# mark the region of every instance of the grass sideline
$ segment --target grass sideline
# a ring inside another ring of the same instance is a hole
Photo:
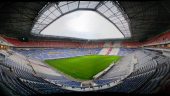
[[[67,58],[58,59],[48,60],[43,61],[48,64],[50,66],[57,70],[70,76],[76,79],[85,80],[91,80],[93,77],[95,75],[103,70],[109,66],[113,61],[116,62],[122,57],[118,56],[113,56],[97,55],[89,55],[85,56],[82,56]]]

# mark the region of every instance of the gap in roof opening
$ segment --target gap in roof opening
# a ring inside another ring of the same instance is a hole
[[[57,36],[69,37],[76,38],[95,40],[100,39],[117,39],[124,38],[123,34],[118,30],[116,26],[109,21],[101,15],[98,13],[94,11],[84,10],[77,10],[79,11],[75,11],[62,16],[62,17],[59,18],[43,30],[40,34],[46,35]]]

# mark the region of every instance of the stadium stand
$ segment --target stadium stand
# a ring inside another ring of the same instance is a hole
[[[165,57],[158,53],[153,51],[143,50],[145,51],[136,51],[132,54],[126,55],[123,59],[125,60],[122,60],[105,74],[98,79],[94,80],[95,86],[101,87],[107,85],[107,86],[111,86],[111,88],[106,88],[99,92],[119,92],[132,93],[130,92],[137,93],[149,93],[153,91],[158,86],[159,86],[160,81],[167,75],[170,69],[169,62],[169,58]],[[42,76],[46,74],[40,73],[43,75],[34,75],[34,73],[30,66],[26,66],[23,62],[23,64],[17,64],[17,62],[12,61],[11,58],[7,57],[1,65],[1,79],[9,89],[11,89],[14,94],[32,95],[39,94],[50,94],[58,92],[68,92],[70,91],[64,90],[61,86],[75,88],[81,88],[81,82],[73,81],[70,80],[62,76],[57,77],[55,76],[50,75]],[[138,61],[139,62],[133,65],[134,67],[133,72],[129,71],[132,66],[131,59],[134,55],[137,59]],[[113,86],[109,85],[112,83],[117,81],[121,80],[120,81],[117,85]],[[47,86],[42,88],[41,86]],[[125,62],[129,62],[130,63],[125,63]],[[22,90],[23,91],[18,91],[18,90]],[[17,84],[17,86],[14,85]]]
[[[21,49],[22,50],[18,49],[14,49],[15,51],[24,55],[31,58],[35,58],[41,60],[50,59],[65,58],[79,56],[94,54],[98,54],[101,49],[99,48],[91,48],[93,49],[89,48],[70,48],[60,49],[62,48],[58,49],[60,48],[57,49],[53,48],[49,49],[43,49],[39,48],[41,49],[34,48],[36,49],[31,49],[27,50]]]
[[[127,41],[121,43],[121,45],[122,47],[127,48],[138,48],[143,44],[139,42],[125,42]]]
[[[110,51],[109,55],[117,55],[120,49],[118,48],[112,48],[111,53]]]
[[[34,72],[33,68],[29,64],[28,59],[33,62],[37,62],[36,59],[43,60],[48,59],[65,58],[77,56],[88,55],[93,54],[114,55],[125,56],[118,64],[113,66],[109,71],[99,78],[93,81],[96,84],[93,86],[96,91],[101,88],[100,92],[114,92],[133,93],[137,94],[139,93],[146,94],[154,92],[160,85],[161,81],[165,79],[165,82],[169,82],[164,78],[167,76],[170,69],[169,62],[169,58],[163,55],[159,52],[147,50],[140,50],[137,48],[141,43],[122,43],[125,48],[111,48],[113,47],[108,48],[105,46],[109,47],[109,43],[104,45],[104,48],[90,48],[91,46],[84,48],[67,48],[63,49],[59,48],[27,48],[23,49],[17,48],[13,48],[13,51],[7,51],[1,50],[1,52],[6,58],[1,66],[3,68],[9,69],[7,70],[1,75],[10,78],[18,78],[13,80],[14,81],[21,85],[17,85],[23,92],[19,93],[15,89],[14,85],[5,84],[9,89],[13,90],[14,94],[19,94],[27,95],[32,94],[50,94],[60,92],[70,92],[67,90],[82,91],[88,91],[92,90],[85,87],[81,86],[81,82],[71,80],[61,75],[59,76],[54,76],[47,74]],[[131,60],[133,56],[137,59],[137,63],[133,65]],[[21,62],[13,62],[17,60],[16,55],[21,58],[22,58]],[[16,77],[9,75],[10,71],[14,76],[14,73]],[[48,86],[44,89],[41,89],[41,86]],[[6,83],[13,81],[8,80]],[[39,64],[43,66],[43,63]],[[36,75],[31,75],[36,73]],[[1,80],[6,80],[5,78]],[[132,72],[130,71],[132,68]],[[24,92],[27,91],[27,93]],[[99,46],[94,46],[97,47]]]
[[[161,43],[165,43],[169,41],[170,39],[170,32],[167,32],[160,34],[152,38],[151,38],[142,44],[145,45],[155,45]]]
[[[152,93],[152,92],[159,84],[162,79],[168,74],[169,70],[169,59],[167,57],[163,57],[167,60],[161,60],[165,62],[153,62],[162,58],[159,53],[159,57],[156,59],[148,59],[146,56],[148,55],[141,51],[137,51],[139,52],[135,52],[135,55],[138,59],[138,63],[134,66],[138,66],[139,67],[134,67],[134,71],[126,78],[121,82],[123,83],[118,84],[118,85],[104,91],[115,92],[123,92],[144,93],[142,94]],[[155,57],[152,56],[152,58],[156,57],[157,55],[153,56]],[[152,53],[152,51],[149,52]]]
[[[45,47],[52,48],[64,48],[62,47],[67,48],[101,48],[103,47],[105,43],[103,42],[96,42],[98,43],[92,42],[87,43],[85,42],[86,43],[75,42],[69,41],[71,42],[67,41],[47,41],[49,40],[43,41],[34,41],[22,42],[15,38],[10,38],[5,36],[1,37],[6,40],[8,42],[12,44],[17,47],[39,47],[43,48],[43,47],[47,48]]]
[[[121,56],[125,56],[135,51],[137,49],[133,48],[119,48],[118,54],[117,55]]]

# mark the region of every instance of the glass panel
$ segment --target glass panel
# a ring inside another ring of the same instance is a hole
[[[122,15],[119,19],[122,21],[125,21],[125,19]]]
[[[116,19],[112,22],[117,23],[121,21],[118,19]]]
[[[78,6],[78,2],[74,2],[69,4],[68,3],[69,9],[70,11],[76,9]]]
[[[58,6],[60,7],[67,4],[67,2],[63,1],[65,2],[60,2]]]
[[[116,16],[122,16],[122,13],[120,12],[115,13]]]
[[[68,12],[69,10],[68,11],[68,6],[67,5],[65,6],[60,7],[61,11],[64,13]]]
[[[56,9],[53,13],[54,15],[58,17],[59,16],[62,14],[57,10]]]
[[[47,17],[45,14],[42,14],[39,18],[39,19],[43,19]]]
[[[123,20],[122,23],[126,25],[129,23],[125,20]]]
[[[80,1],[79,9],[80,8],[87,8],[89,3],[89,1]]]
[[[119,12],[118,11],[118,8],[114,6],[114,8],[113,6],[110,10],[115,13]]]
[[[87,7],[90,8],[94,8],[100,3],[98,2],[90,2],[89,6]]]
[[[106,11],[107,10],[109,9],[104,5],[103,5],[97,9],[98,11],[102,13]]]
[[[117,19],[118,18],[114,16],[108,19],[112,20],[110,21],[113,21]]]
[[[48,16],[51,12],[47,10],[44,14],[44,15]]]
[[[67,4],[74,3],[76,1],[67,1]]]
[[[39,28],[42,29],[47,26],[45,25],[41,25],[43,26]]]
[[[55,16],[52,14],[51,14],[48,16],[54,20],[56,17],[57,16]]]
[[[122,25],[121,21],[117,22],[114,24],[118,25]]]
[[[109,1],[104,4],[109,8],[113,7],[113,5],[111,1]]]
[[[54,20],[52,18],[48,17],[44,18],[43,17],[43,22],[44,20],[49,21]]]
[[[49,24],[50,22],[46,20],[45,20],[41,23],[44,24]]]
[[[44,20],[42,19],[38,19],[38,22],[42,22]]]
[[[53,6],[55,5],[52,6],[48,9],[52,12],[57,9]]]
[[[114,14],[109,10],[104,13],[104,15],[107,17],[109,17]]]

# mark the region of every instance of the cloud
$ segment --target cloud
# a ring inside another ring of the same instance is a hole
[[[73,37],[85,39],[107,39],[122,38],[124,37],[120,31],[110,22],[99,14],[97,12],[93,11],[82,10],[81,12],[80,10],[68,14],[61,17],[57,20],[55,21],[41,32],[41,34],[46,35],[62,36],[69,37]]]

